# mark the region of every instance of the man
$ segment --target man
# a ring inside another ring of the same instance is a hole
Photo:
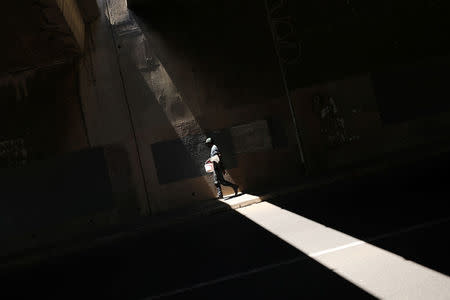
[[[216,146],[211,138],[206,138],[205,144],[211,149],[210,158],[206,162],[214,162],[214,183],[217,189],[217,196],[219,199],[223,199],[223,195],[221,185],[226,186],[231,186],[235,193],[236,197],[238,193],[238,185],[232,183],[225,180],[223,176],[226,174],[226,171],[222,161],[222,157],[220,152],[217,146]]]

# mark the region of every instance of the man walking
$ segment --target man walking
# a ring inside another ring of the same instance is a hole
[[[232,183],[225,180],[223,176],[226,174],[226,171],[222,161],[222,156],[217,146],[213,142],[212,138],[206,138],[205,144],[211,149],[210,156],[206,163],[213,162],[214,166],[214,183],[217,189],[217,196],[219,199],[223,199],[223,195],[221,185],[228,186],[232,187],[235,193],[236,197],[238,193],[238,185]]]

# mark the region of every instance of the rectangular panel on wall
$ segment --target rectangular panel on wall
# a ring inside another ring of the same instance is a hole
[[[204,143],[207,137],[212,137],[219,148],[223,156],[223,160],[226,168],[233,168],[238,165],[234,156],[235,151],[233,145],[230,131],[226,129],[205,134],[185,136],[179,139],[160,142],[152,145],[152,151],[157,171],[159,184],[166,184],[189,178],[193,178],[205,175],[204,162],[210,157],[210,150]]]
[[[272,143],[268,125],[266,120],[260,120],[254,122],[233,127],[230,130],[236,152],[237,153],[255,152],[257,151],[272,150]]]

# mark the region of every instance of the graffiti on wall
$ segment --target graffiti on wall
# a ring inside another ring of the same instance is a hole
[[[27,161],[27,151],[25,147],[25,141],[21,138],[16,139],[6,140],[0,142],[0,168],[6,168],[17,167],[25,165]]]
[[[326,142],[325,142],[328,148],[335,148],[353,141],[359,139],[359,137],[350,135],[346,126],[344,117],[342,113],[339,109],[334,98],[330,96],[326,96],[318,94],[312,98],[313,111],[320,120],[320,134]]]
[[[266,5],[269,21],[269,25],[271,26],[274,37],[276,47],[277,47],[281,62],[285,65],[291,65],[296,64],[300,61],[301,53],[301,44],[297,36],[293,18],[290,16],[287,4],[288,0],[266,0]]]
[[[0,87],[6,87],[11,86],[15,88],[16,94],[16,100],[19,101],[24,99],[28,97],[29,93],[29,89],[27,83],[31,79],[35,76],[35,70],[28,70],[22,72],[12,73],[8,73],[4,75],[0,76]]]

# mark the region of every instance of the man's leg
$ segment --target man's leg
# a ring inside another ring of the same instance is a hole
[[[218,199],[222,199],[223,197],[222,188],[221,190],[220,180],[219,171],[217,170],[215,170],[214,175],[214,185],[216,186],[217,190],[217,197]]]
[[[238,192],[238,185],[232,183],[224,179],[223,174],[221,170],[220,169],[219,171],[215,173],[217,174],[216,178],[219,185],[221,195],[222,193],[220,186],[221,185],[225,186],[229,186],[232,187],[235,193],[235,196],[237,196]]]
[[[217,192],[217,198],[219,199],[223,199],[223,195],[221,186],[220,184],[216,184]]]

